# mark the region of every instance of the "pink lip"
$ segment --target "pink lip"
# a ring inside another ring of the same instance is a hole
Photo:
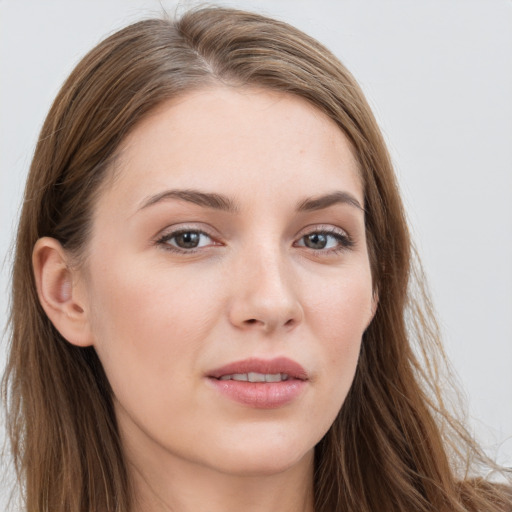
[[[308,376],[306,370],[298,363],[290,359],[282,357],[268,360],[253,358],[230,363],[220,368],[210,371],[207,376],[210,383],[223,395],[237,402],[251,407],[263,409],[273,409],[289,404],[301,394],[307,384]],[[288,380],[277,382],[255,382],[228,380],[219,380],[222,376],[226,375],[250,373],[251,372],[266,374],[288,374]]]

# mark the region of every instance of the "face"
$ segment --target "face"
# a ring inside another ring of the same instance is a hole
[[[371,319],[374,305],[364,223],[363,191],[356,160],[345,136],[332,121],[298,97],[268,91],[219,87],[195,92],[163,105],[130,134],[123,146],[112,183],[106,185],[96,205],[88,260],[84,271],[93,343],[113,389],[120,431],[128,451],[150,454],[155,460],[180,461],[225,473],[270,474],[311,460],[314,447],[330,427],[344,401],[355,373],[362,335]]]

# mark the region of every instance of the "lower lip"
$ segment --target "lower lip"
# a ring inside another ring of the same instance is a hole
[[[269,383],[228,380],[222,380],[211,378],[209,380],[218,391],[225,396],[234,401],[254,408],[267,409],[273,409],[285,406],[292,402],[301,394],[305,387],[307,381],[296,379],[290,379],[285,381]]]

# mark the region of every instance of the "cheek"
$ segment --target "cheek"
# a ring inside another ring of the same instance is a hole
[[[93,308],[93,321],[98,331],[110,327],[114,333],[123,331],[130,333],[139,330],[148,334],[148,341],[152,340],[150,333],[165,331],[186,340],[189,336],[189,330],[195,332],[206,320],[208,310],[214,306],[214,293],[209,290],[208,284],[204,281],[193,280],[189,273],[181,272],[170,272],[168,268],[128,261],[123,265],[119,264],[113,269],[101,269],[96,273],[92,288],[91,300]]]
[[[349,341],[355,337],[360,337],[368,325],[372,317],[373,304],[372,299],[373,295],[371,275],[368,267],[364,266],[359,267],[355,266],[344,269],[330,279],[323,279],[321,286],[314,287],[311,283],[307,285],[308,289],[306,310],[310,313],[311,325],[322,332],[322,336],[332,341],[337,345],[344,345],[343,340]]]
[[[168,270],[139,264],[135,261],[128,261],[123,265],[119,264],[113,269],[99,269],[92,284],[91,295],[93,307],[92,324],[96,350],[114,390],[135,382],[158,385],[159,380],[165,385],[172,375],[178,379],[180,375],[194,370],[193,364],[207,334],[212,328],[211,321],[219,316],[215,314],[215,294],[210,288],[208,282],[202,282],[200,289],[191,285],[190,276],[177,273],[171,274]]]
[[[330,404],[332,421],[343,404],[354,377],[360,350],[362,336],[372,317],[372,283],[369,269],[364,267],[345,272],[337,278],[324,282],[324,286],[309,298],[308,307],[310,314],[309,327],[321,346],[323,351],[322,366],[319,372],[324,377],[323,382],[325,387],[323,395]]]

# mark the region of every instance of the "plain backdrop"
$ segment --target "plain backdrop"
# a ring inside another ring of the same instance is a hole
[[[471,430],[479,436],[487,450],[501,462],[512,466],[512,50],[512,0],[250,0],[221,2],[225,5],[250,9],[288,21],[320,40],[344,62],[360,82],[374,110],[390,148],[401,185],[413,233],[427,273],[444,336],[445,345],[467,399]],[[141,18],[159,14],[163,5],[171,15],[176,9],[176,2],[149,0],[0,0],[0,257],[2,264],[0,287],[0,326],[5,325],[8,298],[9,250],[20,207],[25,178],[42,121],[58,89],[79,59],[107,34]],[[0,348],[0,368],[5,364],[5,338]],[[181,9],[198,3],[180,2]]]

